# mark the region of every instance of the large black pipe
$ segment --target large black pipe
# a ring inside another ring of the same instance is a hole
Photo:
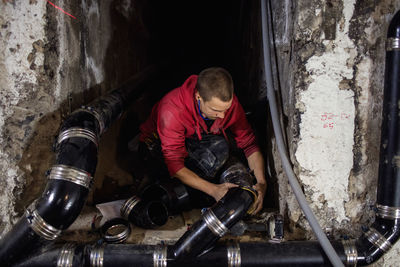
[[[72,113],[63,123],[55,146],[56,150],[56,163],[51,169],[48,176],[49,180],[43,193],[39,200],[32,204],[33,208],[27,212],[18,222],[0,241],[0,262],[2,267],[12,265],[15,260],[22,258],[28,253],[36,248],[41,242],[46,243],[53,241],[60,235],[61,231],[69,227],[78,216],[86,200],[97,165],[97,147],[100,136],[110,125],[114,120],[118,118],[131,101],[142,94],[144,84],[156,71],[156,67],[151,67],[135,76],[121,87],[113,91],[109,94]]]
[[[253,203],[256,197],[255,191],[240,187],[238,187],[229,189],[225,196],[212,207],[203,213],[201,219],[194,223],[191,227],[173,246],[169,253],[168,257],[177,260],[185,259],[197,256],[213,246],[216,241],[227,233],[229,229],[243,217]]]
[[[329,260],[325,255],[322,249],[316,241],[297,241],[278,243],[257,242],[245,243],[239,243],[231,241],[217,244],[214,249],[197,257],[186,258],[178,261],[167,257],[169,251],[173,250],[172,246],[157,245],[159,246],[147,245],[121,244],[88,245],[83,249],[81,245],[67,244],[62,247],[54,247],[41,252],[16,265],[18,267],[37,267],[66,266],[68,265],[56,265],[56,263],[65,262],[72,262],[72,266],[111,267],[115,266],[122,267],[134,266],[149,267],[159,266],[180,267],[186,266],[197,267],[222,266],[238,267],[279,266],[300,266],[304,267],[321,266],[330,266]],[[333,246],[338,253],[343,262],[346,258],[341,242],[333,242]]]
[[[400,12],[397,12],[390,24],[387,37],[387,43],[384,90],[383,111],[383,118],[381,132],[381,145],[379,173],[378,187],[377,204],[382,206],[391,207],[400,207],[400,141],[399,137],[400,133],[400,80]]]

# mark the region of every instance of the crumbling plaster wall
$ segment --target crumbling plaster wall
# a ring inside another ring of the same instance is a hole
[[[77,107],[83,104],[101,92],[88,94],[92,88],[103,82],[105,76],[103,62],[106,54],[111,33],[110,27],[101,27],[103,23],[109,23],[109,8],[111,1],[83,1],[77,4],[53,1],[59,6],[77,18],[70,17],[43,0],[32,0],[28,1],[0,1],[0,32],[1,38],[0,57],[0,172],[2,176],[0,180],[0,237],[4,234],[32,201],[40,196],[45,184],[45,174],[55,160],[52,146],[62,119]],[[88,44],[88,37],[98,41],[95,45]]]
[[[290,72],[291,78],[291,93],[294,103],[286,112],[289,118],[289,134],[291,156],[295,166],[295,170],[302,185],[307,198],[323,229],[330,231],[337,237],[346,235],[357,239],[361,232],[361,225],[369,225],[374,218],[372,208],[375,203],[379,156],[380,131],[384,70],[385,44],[388,25],[393,15],[400,7],[400,1],[388,0],[376,1],[354,0],[333,0],[313,1],[297,1],[294,7],[292,56]],[[308,237],[312,237],[311,231],[293,195],[289,193],[285,198],[292,232],[301,232]],[[392,260],[399,254],[399,244],[379,264],[394,266],[399,263]]]

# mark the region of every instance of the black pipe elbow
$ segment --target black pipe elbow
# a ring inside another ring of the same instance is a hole
[[[121,209],[121,216],[137,226],[147,229],[155,228],[163,225],[167,222],[168,218],[168,211],[166,206],[160,201],[143,200],[136,196],[127,199]]]
[[[36,210],[41,217],[50,225],[60,230],[63,230],[69,227],[79,215],[86,200],[89,190],[87,187],[70,182],[69,181],[53,179],[49,181],[41,197],[38,201],[36,206]]]
[[[256,194],[252,191],[245,188],[238,187],[230,189],[223,198],[212,207],[203,213],[202,218],[192,225],[192,226],[172,247],[168,252],[168,258],[179,261],[183,259],[187,259],[191,257],[195,257],[211,248],[217,240],[226,234],[232,226],[244,216],[256,198]]]
[[[400,222],[397,218],[396,220],[381,218],[377,217],[376,220],[368,230],[364,232],[362,236],[357,240],[355,244],[357,255],[357,265],[362,266],[366,266],[371,264],[375,262],[382,257],[385,253],[389,251],[399,238],[400,236]]]

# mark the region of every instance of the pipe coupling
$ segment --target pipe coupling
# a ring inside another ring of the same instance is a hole
[[[105,128],[105,123],[102,118],[102,117],[94,108],[90,107],[83,106],[82,108],[76,110],[75,112],[85,112],[89,113],[95,117],[98,122],[99,126],[99,135],[100,135],[104,132]]]
[[[365,234],[366,237],[371,244],[385,252],[389,251],[391,249],[392,245],[384,236],[375,229],[371,227]]]
[[[157,245],[153,253],[153,259],[154,267],[167,267],[167,246],[163,246],[159,245],[158,247]]]
[[[346,256],[346,265],[348,266],[352,266],[356,267],[357,266],[357,262],[358,254],[357,249],[355,245],[355,240],[343,240],[342,243],[344,248],[344,252]]]
[[[32,230],[37,234],[47,240],[54,240],[61,234],[61,230],[58,229],[52,226],[46,222],[44,220],[39,214],[36,209],[32,212],[29,210],[26,211],[26,216]]]
[[[400,219],[400,207],[393,207],[385,206],[377,204],[376,206],[377,210],[376,215],[381,218],[386,219],[390,219],[394,220],[396,219]]]
[[[386,42],[386,51],[393,51],[400,50],[400,38],[388,38]]]
[[[57,267],[72,267],[73,263],[74,253],[75,253],[76,245],[72,243],[66,243],[62,248],[57,263]]]
[[[227,255],[228,267],[240,267],[241,265],[241,259],[240,246],[238,242],[236,242],[228,245],[227,250]]]
[[[93,246],[90,252],[90,266],[93,267],[103,267],[104,259],[104,245],[99,245],[101,246],[95,245],[97,246]]]
[[[129,215],[133,209],[141,200],[138,196],[134,196],[125,201],[125,202],[121,208],[121,216],[126,219],[129,219]]]
[[[101,227],[101,231],[105,241],[108,243],[121,243],[125,241],[129,236],[131,232],[131,229],[128,221],[124,219],[120,218],[115,218],[103,223],[105,224]]]
[[[98,144],[98,138],[97,134],[90,130],[82,128],[74,127],[72,127],[60,133],[57,141],[58,145],[60,144],[65,140],[76,137],[85,138],[89,140],[95,144],[97,148]]]
[[[62,180],[68,181],[82,186],[88,189],[90,189],[92,182],[92,176],[88,173],[77,168],[65,165],[54,165],[51,169],[49,176],[49,179]]]
[[[227,233],[229,229],[219,220],[211,209],[209,209],[203,214],[203,218],[207,226],[211,231],[215,235],[221,237],[222,237]]]

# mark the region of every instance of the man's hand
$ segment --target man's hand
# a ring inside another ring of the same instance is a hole
[[[224,183],[222,184],[215,184],[215,186],[213,190],[210,195],[218,202],[227,192],[230,188],[238,187],[238,185],[231,183]]]
[[[257,191],[258,195],[257,198],[253,205],[254,209],[255,210],[251,213],[253,214],[255,214],[257,213],[262,209],[263,205],[263,200],[265,195],[266,189],[266,184],[264,183],[258,183],[253,186],[253,188]]]

